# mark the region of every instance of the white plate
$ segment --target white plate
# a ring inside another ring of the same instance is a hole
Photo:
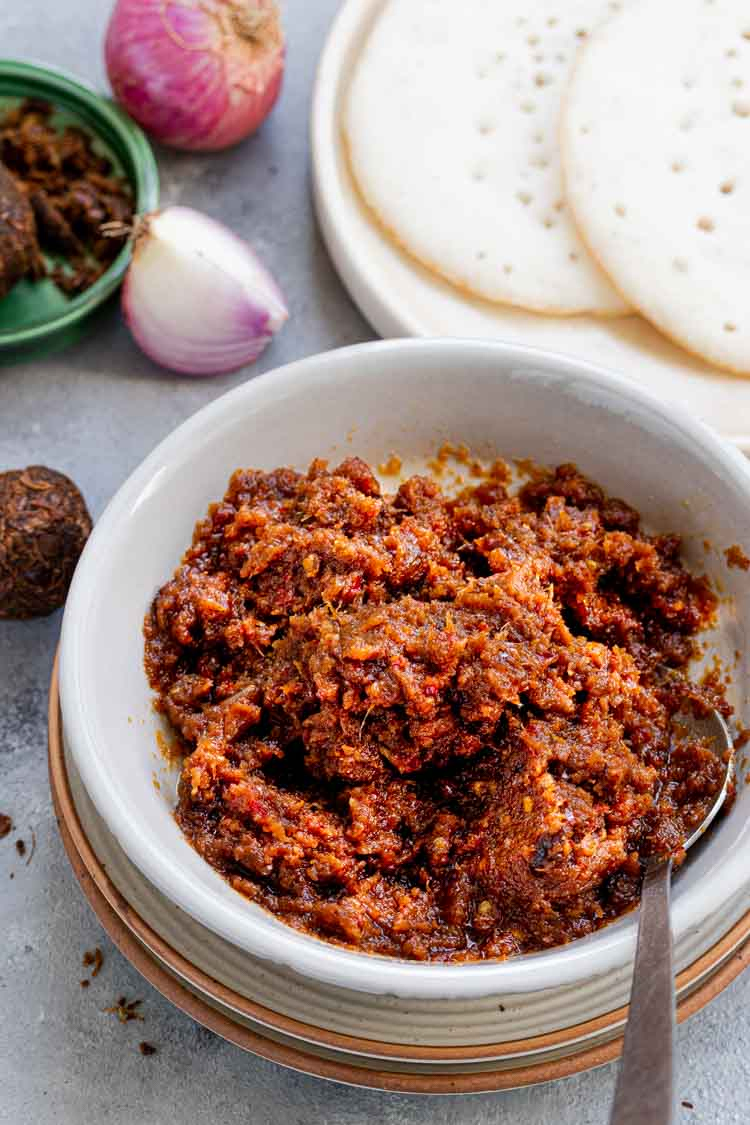
[[[341,106],[357,57],[385,0],[347,0],[334,23],[319,66],[312,116],[312,147],[314,192],[321,230],[339,274],[365,316],[382,336],[461,336],[516,342],[559,351],[620,372],[664,399],[678,402],[750,454],[750,379],[721,373],[674,346],[637,316],[602,321],[589,317],[557,318],[524,313],[471,298],[429,273],[389,241],[362,203],[349,173],[341,129]]]

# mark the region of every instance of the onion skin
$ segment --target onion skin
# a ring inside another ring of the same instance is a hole
[[[188,207],[173,206],[138,219],[132,259],[123,284],[122,305],[124,317],[138,346],[159,365],[182,374],[209,375],[233,371],[255,361],[288,318],[288,310],[278,286],[250,247],[224,225]]]
[[[215,151],[234,145],[256,130],[274,106],[282,85],[285,52],[284,39],[276,0],[117,0],[106,34],[105,63],[114,95],[126,111],[154,138],[171,147],[192,151]]]

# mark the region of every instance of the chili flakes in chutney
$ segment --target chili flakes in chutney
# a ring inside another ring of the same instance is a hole
[[[539,474],[513,494],[505,466],[452,499],[432,480],[414,475],[389,496],[365,462],[350,457],[334,470],[316,460],[305,475],[288,469],[235,472],[224,499],[210,508],[173,578],[161,588],[145,621],[146,669],[160,708],[182,740],[184,751],[176,817],[190,843],[240,892],[297,929],[367,952],[438,962],[503,958],[564,943],[591,932],[637,904],[644,858],[666,851],[681,859],[681,843],[706,814],[722,783],[723,767],[710,750],[672,719],[687,707],[717,706],[729,713],[722,686],[702,687],[687,676],[699,632],[711,623],[717,604],[707,582],[684,569],[676,535],[645,535],[637,512],[567,466]]]

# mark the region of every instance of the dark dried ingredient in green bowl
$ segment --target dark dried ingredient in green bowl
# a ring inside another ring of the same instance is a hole
[[[18,280],[31,273],[38,273],[40,261],[34,214],[28,199],[7,169],[0,163],[0,298],[6,295]]]
[[[84,500],[76,485],[66,475],[41,466],[34,466],[21,470],[14,470],[0,474],[0,618],[26,618],[46,615],[63,605],[79,557],[91,530],[91,519]]]
[[[116,173],[108,157],[97,151],[91,135],[74,125],[57,128],[52,119],[53,107],[42,100],[28,99],[6,113],[0,121],[0,159],[12,175],[27,200],[35,219],[39,245],[45,253],[58,261],[47,270],[38,254],[27,270],[33,276],[42,276],[47,272],[62,291],[72,297],[87,289],[102,275],[117,256],[126,242],[133,219],[133,194],[130,184]]]

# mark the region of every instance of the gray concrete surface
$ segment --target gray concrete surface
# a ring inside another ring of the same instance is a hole
[[[10,1125],[103,1125],[177,1125],[210,1121],[228,1125],[352,1125],[371,1121],[400,1125],[489,1125],[506,1121],[521,1125],[597,1125],[606,1121],[614,1074],[611,1067],[543,1087],[497,1095],[454,1099],[422,1099],[354,1090],[298,1075],[245,1054],[192,1023],[144,983],[103,934],[71,875],[54,823],[48,791],[45,754],[45,715],[48,679],[60,623],[58,616],[33,623],[0,623],[0,811],[12,814],[18,833],[0,842],[0,1122]],[[287,292],[293,319],[256,370],[373,335],[336,279],[317,234],[310,204],[307,161],[307,120],[315,63],[337,0],[287,0],[286,16],[290,45],[287,83],[281,104],[262,135],[232,152],[207,158],[159,153],[164,201],[183,201],[218,215],[253,240]],[[255,371],[207,380],[172,377],[158,371],[136,350],[113,307],[87,339],[61,354],[0,371],[0,469],[41,462],[70,473],[80,484],[95,516],[139,460],[182,419]],[[679,1031],[679,1098],[694,1105],[680,1110],[680,1121],[725,1124],[750,1120],[750,974]],[[0,4],[0,55],[36,58],[71,69],[103,87],[101,44],[109,4],[101,0],[29,0],[14,4]],[[123,1026],[101,1010],[122,993],[143,998],[144,1022]],[[87,991],[79,987],[81,953],[97,944],[104,950],[105,968]],[[16,854],[14,839],[29,839],[34,829],[37,849],[29,865]],[[158,1047],[158,1055],[144,1059],[136,1047],[143,1037]]]

